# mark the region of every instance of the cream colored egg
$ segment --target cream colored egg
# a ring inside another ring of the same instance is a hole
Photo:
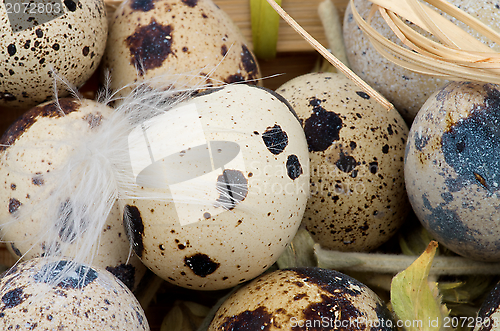
[[[15,122],[0,140],[0,176],[3,180],[0,184],[0,219],[2,231],[2,240],[6,241],[11,252],[24,260],[43,255],[48,243],[40,240],[45,230],[41,220],[46,210],[29,210],[39,202],[47,198],[55,188],[51,181],[55,179],[50,175],[63,166],[74,148],[82,138],[97,130],[103,121],[114,111],[110,108],[91,100],[59,99],[60,111],[55,102],[47,102],[31,109]],[[113,209],[102,232],[97,255],[93,259],[93,264],[105,268],[116,275],[128,286],[134,288],[147,270],[135,256],[130,256],[130,247],[122,221],[121,213],[117,204]],[[69,244],[75,235],[72,231],[79,226],[69,221],[57,230],[54,224],[54,231],[59,231],[59,241]],[[19,219],[17,213],[20,208],[32,214],[28,217]],[[67,204],[71,207],[71,198],[68,196]],[[79,247],[75,244],[73,251],[78,251]],[[89,252],[89,256],[95,252]]]
[[[176,87],[207,85],[214,86],[230,83],[246,81],[256,84],[254,80],[260,78],[260,71],[256,59],[247,45],[245,39],[237,27],[227,15],[210,0],[127,0],[115,12],[110,29],[109,40],[103,66],[111,71],[112,83],[111,88],[116,89],[135,82],[168,74]]]
[[[446,84],[446,80],[426,75],[418,74],[394,64],[380,55],[370,43],[369,39],[362,33],[352,15],[350,4],[345,13],[343,30],[348,59],[352,70],[366,82],[381,93],[393,103],[408,123],[412,121],[423,104],[435,91]],[[497,31],[500,31],[500,9],[496,2],[483,0],[447,0],[452,4],[458,6],[463,10]],[[377,11],[371,20],[371,25],[383,36],[400,45],[401,43]],[[354,0],[357,11],[366,19],[370,10],[372,2],[365,0]],[[499,46],[493,43],[487,38],[477,33],[469,27],[459,23],[460,27],[494,49],[499,50]],[[458,20],[450,18],[455,23]]]
[[[453,82],[434,93],[418,113],[412,125],[409,136],[405,160],[405,179],[409,198],[414,211],[422,224],[440,243],[456,253],[475,260],[490,261],[500,261],[500,218],[498,212],[499,207],[500,155],[498,151],[500,123],[499,109],[500,101],[500,86],[492,84]]]
[[[307,138],[311,163],[311,193],[304,216],[303,224],[317,242],[328,248],[345,251],[368,251],[377,247],[394,235],[403,222],[409,210],[409,206],[405,192],[403,175],[404,153],[408,130],[404,121],[397,111],[393,109],[389,111],[375,101],[342,74],[316,73],[296,77],[276,90],[288,100],[299,116]]]
[[[376,294],[365,285],[354,279],[337,271],[317,268],[293,268],[273,272],[262,276],[237,291],[226,300],[216,313],[209,327],[208,331],[223,330],[240,330],[244,328],[251,330],[342,330],[395,330],[396,324],[391,314]]]
[[[52,98],[54,94],[53,86],[54,78],[51,71],[55,71],[70,84],[78,87],[87,81],[98,67],[105,50],[108,29],[105,6],[103,0],[27,1],[16,1],[0,0],[0,108],[26,110]],[[57,93],[62,97],[69,94],[64,87]]]
[[[0,305],[1,315],[0,324],[3,330],[66,330],[84,331],[97,330],[107,331],[116,330],[139,330],[146,331],[150,330],[143,310],[137,300],[126,286],[105,270],[84,265],[77,265],[74,274],[57,279],[62,271],[67,267],[67,261],[38,258],[18,264],[3,275],[0,279],[0,292],[1,300]]]
[[[171,202],[154,199],[137,199],[125,201],[125,218],[130,228],[129,232],[135,251],[146,266],[165,280],[181,286],[195,289],[210,290],[227,288],[258,276],[274,263],[294,236],[301,222],[307,198],[309,181],[309,161],[306,141],[299,122],[286,101],[274,92],[250,85],[236,84],[202,94],[177,106],[140,127],[130,135],[132,168],[137,183],[143,187],[144,195],[170,196]]]

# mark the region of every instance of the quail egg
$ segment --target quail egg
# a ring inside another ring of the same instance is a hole
[[[57,102],[47,102],[31,109],[15,122],[0,140],[0,177],[2,181],[0,185],[0,218],[2,239],[8,243],[8,247],[13,254],[19,258],[28,259],[46,254],[45,248],[52,245],[40,239],[44,232],[44,224],[40,221],[47,210],[30,210],[38,203],[48,198],[54,189],[52,172],[57,174],[58,169],[64,165],[75,145],[79,143],[81,138],[95,131],[113,112],[111,108],[91,100],[62,98]],[[121,213],[116,203],[102,230],[99,249],[93,260],[93,264],[105,268],[116,275],[131,288],[135,287],[146,270],[138,258],[132,254],[129,262],[130,247],[122,221]],[[68,214],[68,221],[63,226],[55,227],[53,231],[58,231],[58,244],[75,245],[73,252],[81,249],[72,240],[78,229]],[[29,212],[29,217],[18,217],[18,212],[22,210]],[[71,197],[65,203],[71,210]]]
[[[192,289],[209,290],[228,288],[258,276],[274,263],[294,236],[301,222],[307,198],[309,181],[309,162],[306,139],[299,122],[289,104],[275,92],[251,85],[233,84],[201,94],[144,123],[130,134],[129,139],[132,173],[144,196],[169,195],[171,199],[129,199],[124,202],[124,219],[135,251],[145,265],[162,278],[174,284]]]
[[[389,111],[379,104],[342,74],[322,73],[312,73],[295,78],[278,88],[277,92],[289,101],[299,117],[307,139],[311,164],[311,193],[304,216],[303,223],[316,241],[326,248],[345,251],[369,251],[382,244],[395,234],[404,221],[410,208],[406,197],[403,172],[404,162],[404,151],[408,129],[400,114],[394,109]]]
[[[424,102],[438,89],[445,85],[448,81],[434,76],[419,74],[399,66],[384,58],[371,44],[369,40],[360,29],[353,17],[351,5],[354,4],[361,16],[367,19],[372,3],[367,0],[354,0],[346,9],[343,28],[344,39],[348,60],[353,71],[395,105],[407,122],[411,123]],[[482,0],[447,0],[451,4],[459,6],[463,10],[494,29],[500,30],[500,22],[498,18],[500,10],[495,2]],[[386,38],[400,45],[400,42],[377,10],[371,21],[371,25]],[[463,23],[459,23],[460,27],[480,40],[498,51],[500,47],[495,44]],[[458,20],[444,15],[454,22]],[[418,28],[425,36],[427,34]]]
[[[54,71],[72,86],[81,86],[88,80],[97,68],[104,53],[107,39],[107,19],[103,0],[23,1],[0,0],[0,108],[26,110],[52,98],[54,91]],[[62,87],[58,92],[59,97],[70,94]]]
[[[500,218],[498,214],[500,181],[500,155],[498,148],[500,141],[500,117],[499,113],[500,101],[500,90],[498,85],[466,82],[453,82],[435,92],[427,101],[417,115],[410,130],[405,159],[405,178],[408,194],[412,207],[423,226],[442,244],[456,253],[472,259],[486,261],[500,261]]]
[[[109,69],[112,79],[111,88],[115,90],[141,80],[151,80],[158,76],[169,75],[173,85],[178,88],[206,86],[211,86],[246,81],[256,84],[255,80],[260,78],[260,72],[257,61],[238,28],[224,11],[210,0],[127,0],[116,10],[110,26],[109,40],[104,60],[104,67]],[[119,93],[124,93],[129,90],[125,88]]]
[[[482,304],[474,319],[471,318],[473,322],[471,324],[469,319],[467,326],[474,325],[474,331],[484,331],[497,330],[500,326],[500,283],[498,283],[490,292],[485,299]]]
[[[68,267],[68,260],[54,260],[46,258],[36,258],[31,260],[18,264],[2,275],[0,279],[0,324],[4,330],[86,330],[150,330],[144,313],[139,303],[127,287],[105,270],[85,265],[76,265],[72,274],[60,278],[64,269]]]
[[[240,289],[225,301],[216,313],[208,330],[294,330],[298,329],[309,330],[396,330],[396,325],[391,314],[376,294],[365,285],[352,278],[337,271],[317,268],[293,268],[276,271],[262,276]]]

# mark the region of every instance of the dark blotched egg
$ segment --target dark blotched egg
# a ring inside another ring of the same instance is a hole
[[[346,275],[336,271],[317,268],[293,268],[273,272],[262,276],[240,289],[228,298],[218,310],[210,326],[208,331],[223,330],[317,330],[368,330],[372,331],[395,330],[396,325],[389,311],[376,294],[365,285]]]
[[[472,259],[487,261],[500,261],[500,217],[498,213],[500,206],[499,194],[500,170],[500,93],[499,85],[463,82],[454,82],[437,91],[427,101],[417,115],[410,130],[405,159],[405,180],[409,198],[415,212],[423,225],[438,241],[456,253]]]

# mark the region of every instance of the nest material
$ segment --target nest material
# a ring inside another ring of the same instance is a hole
[[[500,45],[500,34],[470,15],[444,0],[425,0],[431,7],[418,0],[370,0],[373,4],[371,12],[367,20],[363,19],[356,10],[352,0],[350,0],[354,18],[361,29],[369,38],[374,47],[385,57],[396,64],[416,72],[440,77],[450,80],[464,80],[495,83],[500,83],[500,54],[494,51],[484,44],[441,15],[439,10],[453,17]],[[407,48],[395,44],[379,33],[370,25],[371,16],[378,10],[389,26],[396,35]],[[437,38],[439,42],[434,41],[418,32],[405,23],[406,19]]]

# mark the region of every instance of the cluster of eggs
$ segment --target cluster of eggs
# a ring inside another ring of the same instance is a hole
[[[259,276],[276,261],[302,224],[323,247],[346,251],[371,251],[389,240],[403,224],[411,206],[427,230],[454,252],[478,260],[496,260],[500,258],[497,216],[498,162],[494,149],[497,144],[499,87],[492,84],[452,83],[439,89],[443,82],[394,71],[378,73],[376,78],[392,83],[386,76],[399,75],[409,88],[421,83],[418,98],[404,92],[418,103],[430,96],[419,112],[389,87],[387,96],[402,100],[401,114],[394,109],[388,111],[341,74],[317,73],[297,77],[278,88],[276,92],[256,86],[260,75],[259,65],[234,23],[211,0],[125,0],[110,20],[109,32],[103,1],[61,1],[60,12],[34,19],[0,11],[0,52],[8,60],[0,62],[0,107],[5,110],[30,108],[0,139],[0,215],[2,235],[12,253],[25,261],[0,278],[5,327],[42,321],[50,327],[72,323],[64,310],[54,312],[53,306],[68,306],[58,300],[71,296],[85,296],[72,304],[91,311],[106,310],[101,327],[110,329],[130,323],[127,329],[148,330],[147,321],[132,293],[147,268],[169,282],[183,287],[205,290],[225,289]],[[130,196],[113,203],[101,233],[93,265],[73,265],[71,276],[58,278],[72,262],[47,258],[47,247],[69,247],[65,254],[70,256],[80,249],[77,236],[85,229],[71,220],[73,197],[68,197],[61,207],[67,218],[54,226],[53,242],[44,241],[42,219],[47,211],[36,207],[58,187],[54,174],[72,158],[78,144],[96,133],[136,91],[135,86],[146,83],[150,89],[165,89],[169,96],[184,96],[167,111],[138,123],[127,137],[130,176],[144,196]],[[362,284],[338,272],[313,268],[284,270],[262,276],[233,295],[218,311],[210,329],[234,329],[245,324],[260,328],[287,328],[294,317],[295,328],[313,317],[334,320],[339,313],[351,324],[360,316],[371,321],[392,319],[378,297]],[[51,99],[54,92],[64,97],[60,82],[79,87],[96,71],[101,61],[113,78],[108,88],[117,92],[116,109],[96,101],[74,98]],[[366,75],[367,44],[361,38],[345,38],[353,68]],[[358,33],[348,7],[344,33]],[[49,296],[49,301],[38,300],[41,292]],[[169,196],[168,201],[143,197]],[[91,324],[98,321],[81,310]],[[93,307],[82,305],[91,296]],[[380,80],[369,82],[381,89]],[[277,290],[284,295],[270,297]]]

